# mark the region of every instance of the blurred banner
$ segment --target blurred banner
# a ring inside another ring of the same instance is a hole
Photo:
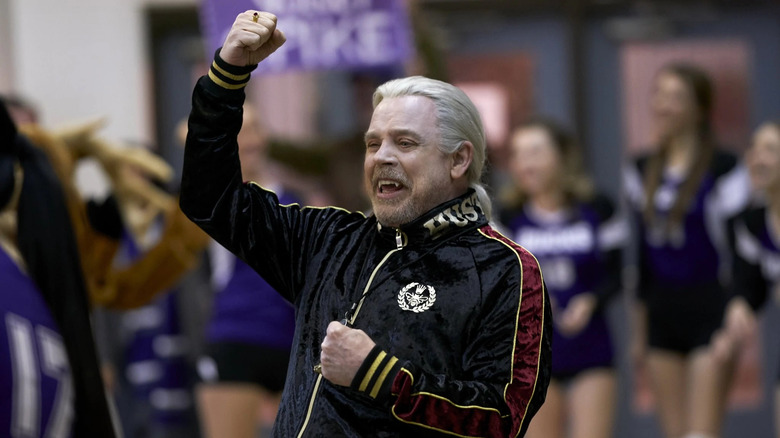
[[[208,60],[222,44],[237,15],[251,9],[271,12],[278,17],[279,28],[286,34],[287,43],[266,60],[261,63],[257,71],[270,72],[343,68],[358,69],[404,62],[412,53],[411,33],[408,15],[402,0],[203,0],[201,8],[201,24],[206,40]]]

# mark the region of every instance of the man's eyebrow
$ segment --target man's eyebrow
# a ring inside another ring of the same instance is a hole
[[[418,132],[410,129],[399,128],[390,130],[390,134],[395,137],[400,136],[406,136],[411,137],[418,140],[422,140],[423,138]],[[364,136],[364,140],[367,141],[371,139],[379,138],[380,136],[377,131],[367,131]]]
[[[367,131],[364,136],[364,141],[368,141],[370,139],[378,138],[379,136],[377,132],[375,131]]]
[[[398,129],[394,129],[389,132],[394,136],[405,136],[420,140],[423,137],[416,131],[409,129],[400,128]]]

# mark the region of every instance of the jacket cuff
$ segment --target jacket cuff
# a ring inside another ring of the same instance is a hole
[[[395,376],[400,372],[402,365],[398,358],[382,350],[379,346],[375,346],[366,358],[355,376],[351,384],[351,388],[367,395],[376,400],[382,401],[390,397],[391,393],[390,389]]]
[[[250,73],[257,68],[258,64],[240,67],[229,64],[222,59],[219,55],[221,47],[215,52],[213,61],[208,72],[208,76],[212,83],[225,90],[241,90],[246,86],[250,79]]]

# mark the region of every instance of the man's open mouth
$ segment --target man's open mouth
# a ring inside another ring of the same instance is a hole
[[[378,192],[381,194],[390,194],[395,193],[403,189],[403,185],[401,183],[391,180],[378,180]]]

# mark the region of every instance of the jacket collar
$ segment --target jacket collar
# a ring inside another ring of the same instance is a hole
[[[470,188],[465,194],[439,205],[413,221],[400,227],[401,237],[404,246],[408,243],[416,243],[432,241],[437,241],[445,237],[467,229],[475,228],[488,223],[476,192]],[[386,239],[397,240],[399,229],[383,226],[377,222],[377,227],[381,236]]]

